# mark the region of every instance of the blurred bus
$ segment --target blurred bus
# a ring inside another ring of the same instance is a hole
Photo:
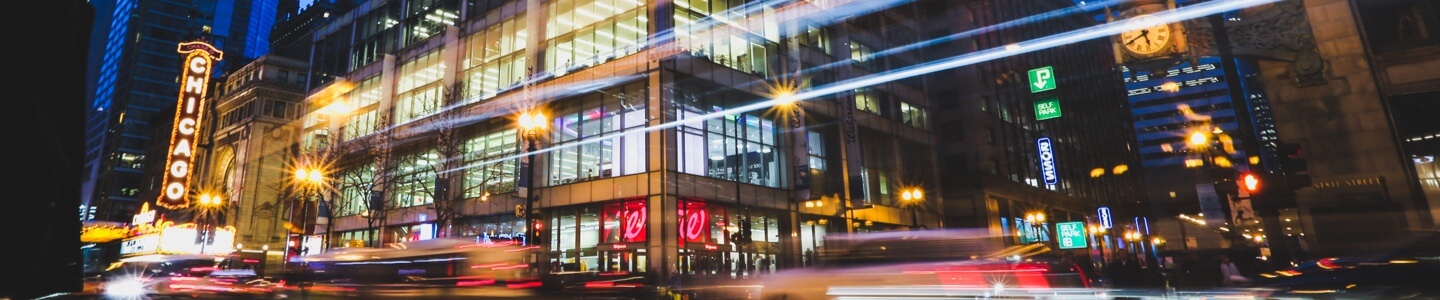
[[[296,257],[292,259],[286,270],[287,293],[314,293],[361,297],[381,297],[448,296],[525,297],[535,295],[542,284],[531,258],[537,246],[526,247],[513,242],[481,243],[469,238],[442,238],[404,243],[397,243],[385,248],[339,248],[322,254]]]

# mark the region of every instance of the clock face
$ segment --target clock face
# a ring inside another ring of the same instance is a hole
[[[1141,15],[1130,19],[1127,23],[1134,28],[1121,34],[1121,45],[1129,52],[1140,55],[1149,55],[1160,51],[1166,47],[1170,42],[1172,32],[1168,24],[1158,22],[1154,16],[1148,15]]]

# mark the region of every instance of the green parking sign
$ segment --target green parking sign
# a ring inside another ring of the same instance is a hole
[[[1056,224],[1057,235],[1060,249],[1074,249],[1087,248],[1088,246],[1086,235],[1086,230],[1083,222],[1062,222]]]
[[[1038,121],[1052,119],[1061,117],[1062,113],[1058,97],[1047,97],[1038,100],[1034,103],[1035,115],[1035,119]]]
[[[1056,89],[1056,81],[1054,72],[1052,66],[1045,66],[1045,67],[1034,69],[1028,71],[1029,86],[1032,93],[1036,93]]]

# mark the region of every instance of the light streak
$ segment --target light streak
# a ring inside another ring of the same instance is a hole
[[[599,143],[631,134],[645,133],[679,127],[729,115],[739,114],[774,106],[781,101],[804,101],[823,96],[927,74],[935,72],[994,60],[1093,39],[1107,37],[1144,27],[1144,24],[1132,24],[1125,21],[1097,25],[1012,44],[1002,48],[993,48],[943,59],[932,63],[899,69],[890,72],[865,76],[828,85],[797,93],[783,99],[771,99],[652,126],[613,132],[584,140],[480,162],[439,172],[446,173],[508,161],[534,154],[544,154],[571,147]],[[1275,2],[1280,0],[1216,0],[1152,14],[1156,23],[1172,23]]]

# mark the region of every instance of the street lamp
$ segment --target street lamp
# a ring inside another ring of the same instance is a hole
[[[296,184],[301,190],[300,195],[307,195],[305,191],[310,191],[314,193],[314,197],[319,198],[326,179],[325,170],[317,167],[297,167],[294,172],[294,179]],[[310,206],[307,199],[302,198],[299,202],[305,204],[301,208],[300,218],[302,218],[300,227],[303,235],[306,228],[313,226],[308,219],[308,210]],[[328,245],[331,232],[327,228],[326,237],[322,238],[322,247]],[[294,214],[292,212],[291,216],[293,225]],[[295,247],[300,247],[298,243]]]
[[[526,174],[525,180],[530,183],[525,187],[526,204],[524,208],[524,218],[527,232],[525,238],[528,245],[535,245],[539,243],[535,239],[538,224],[534,224],[533,211],[536,194],[533,190],[538,184],[534,181],[535,176],[536,154],[538,142],[541,137],[541,132],[546,129],[548,121],[543,113],[536,111],[521,113],[518,119],[518,126],[521,131],[522,136],[527,142],[527,157],[525,162]]]
[[[205,193],[200,195],[197,205],[199,221],[197,225],[200,229],[198,233],[200,244],[199,252],[204,256],[206,246],[210,241],[210,235],[213,229],[212,224],[214,211],[223,204],[223,200],[222,196]]]
[[[1040,233],[1043,229],[1042,223],[1043,224],[1047,218],[1043,212],[1033,212],[1031,213],[1027,213],[1025,217],[1026,222],[1031,231],[1034,236],[1034,242],[1039,243],[1043,242],[1040,237]]]
[[[901,196],[902,200],[910,207],[912,214],[912,227],[920,227],[918,220],[918,212],[919,214],[918,206],[923,203],[924,197],[923,189],[919,188],[907,188],[902,191]]]

